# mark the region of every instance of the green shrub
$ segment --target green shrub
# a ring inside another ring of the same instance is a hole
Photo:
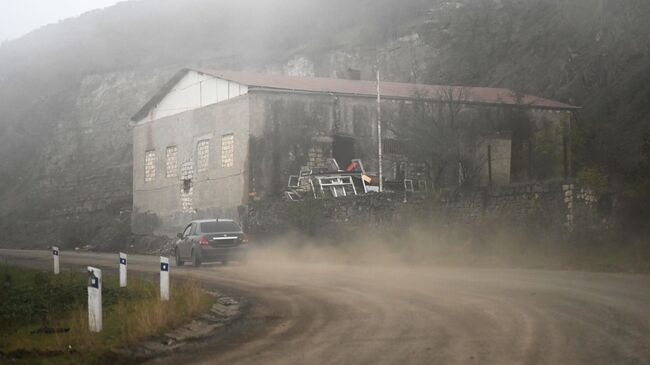
[[[607,191],[609,187],[608,179],[606,175],[602,173],[600,169],[596,167],[585,167],[578,171],[577,176],[580,182],[581,183],[599,191]]]

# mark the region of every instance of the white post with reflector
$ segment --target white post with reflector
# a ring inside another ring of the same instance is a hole
[[[119,252],[119,279],[120,287],[126,287],[127,285],[127,255],[124,253]]]
[[[92,332],[101,332],[102,328],[102,287],[101,270],[90,266],[87,269],[89,277],[88,284],[88,310],[89,330]]]
[[[160,294],[161,300],[168,301],[169,299],[169,259],[166,257],[160,257]]]
[[[53,270],[54,274],[59,274],[60,270],[59,261],[59,248],[55,246],[52,247],[53,265]]]

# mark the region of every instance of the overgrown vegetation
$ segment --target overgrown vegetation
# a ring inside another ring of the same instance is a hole
[[[435,67],[428,67],[430,78],[440,84],[467,85],[498,85],[529,94],[542,96],[583,107],[572,124],[575,129],[572,140],[574,171],[598,169],[610,188],[627,195],[650,196],[649,154],[643,152],[650,137],[650,88],[647,81],[650,76],[648,40],[638,43],[638,34],[648,34],[648,23],[644,20],[650,13],[650,2],[636,0],[624,2],[609,0],[542,1],[534,0],[515,1],[469,0],[433,2],[430,20],[422,25],[419,34],[427,45],[438,52],[432,55],[422,54],[422,60]]]
[[[586,167],[577,172],[577,176],[580,182],[584,184],[600,191],[607,191],[609,186],[607,178],[598,168],[592,167]]]
[[[214,300],[194,282],[172,282],[171,300],[167,302],[159,301],[159,288],[155,282],[130,276],[128,288],[119,288],[117,278],[105,276],[103,286],[103,318],[104,328],[101,333],[88,332],[87,293],[87,277],[85,273],[67,272],[55,275],[37,270],[0,265],[0,354],[0,362],[7,361],[18,364],[68,364],[101,363],[123,359],[119,350],[145,339],[162,333],[208,310]]]

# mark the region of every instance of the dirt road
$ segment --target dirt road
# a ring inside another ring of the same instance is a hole
[[[543,271],[474,269],[410,268],[402,266],[360,266],[297,262],[261,256],[245,266],[172,267],[172,275],[192,275],[205,283],[248,298],[250,308],[243,319],[200,346],[153,362],[157,364],[484,364],[650,364],[650,276]],[[50,257],[48,252],[0,250],[0,261],[47,267]],[[61,253],[62,267],[81,265],[116,266],[116,255]],[[157,257],[130,256],[130,269],[156,272]]]

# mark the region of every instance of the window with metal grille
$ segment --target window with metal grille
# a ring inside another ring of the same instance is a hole
[[[177,146],[170,146],[166,148],[166,177],[177,177],[178,169],[178,161],[177,157],[178,153],[178,150]]]
[[[222,135],[221,144],[221,166],[225,168],[226,167],[230,167],[234,166],[234,134],[228,134]]]
[[[406,154],[406,144],[404,141],[390,138],[388,139],[382,139],[382,149],[384,153],[389,154]]]
[[[207,140],[202,140],[197,143],[197,172],[201,173],[207,171],[209,163],[209,140],[205,139]]]
[[[150,182],[154,180],[156,173],[156,154],[155,150],[145,151],[145,162],[144,166],[145,182]]]

